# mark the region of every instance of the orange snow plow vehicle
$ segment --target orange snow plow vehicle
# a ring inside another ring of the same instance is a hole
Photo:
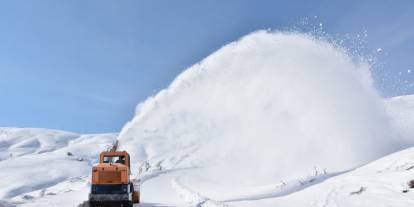
[[[139,203],[140,199],[139,185],[134,187],[134,183],[130,180],[130,155],[125,151],[118,151],[113,150],[100,153],[100,163],[92,168],[92,176],[91,191],[89,195],[88,205],[91,207],[132,207],[134,203]]]

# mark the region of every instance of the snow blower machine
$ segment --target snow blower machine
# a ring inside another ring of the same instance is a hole
[[[116,151],[116,145],[109,151],[105,151],[100,154],[100,163],[92,168],[92,174],[91,191],[89,195],[89,199],[87,202],[87,206],[94,207],[132,207],[134,203],[139,203],[140,197],[139,185],[134,185],[130,178],[130,155],[125,151]]]

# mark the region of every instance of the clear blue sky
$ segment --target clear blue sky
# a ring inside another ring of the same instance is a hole
[[[368,33],[366,51],[372,51],[382,47],[383,52],[377,55],[381,65],[373,72],[383,96],[391,96],[414,93],[414,65],[414,0],[388,1],[375,0],[369,1],[339,1],[327,0],[323,1],[231,0],[178,1],[142,0],[29,0],[5,0],[0,3],[0,126],[35,127],[53,128],[81,132],[117,132],[133,115],[136,104],[165,87],[182,71],[225,44],[255,30],[268,28],[277,29],[290,28],[298,23],[302,18],[318,16],[314,23],[322,22],[326,32],[333,35],[358,34]],[[413,73],[406,73],[411,69]]]

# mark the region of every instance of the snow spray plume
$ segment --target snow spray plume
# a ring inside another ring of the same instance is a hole
[[[179,75],[169,87],[138,105],[136,116],[124,128],[120,136],[121,147],[132,152],[135,160],[160,160],[181,161],[177,154],[187,152],[191,154],[182,157],[189,164],[201,166],[210,177],[230,177],[239,182],[250,180],[257,182],[294,178],[313,171],[314,167],[325,168],[332,172],[349,169],[365,163],[397,149],[399,145],[390,139],[388,120],[380,98],[373,87],[368,65],[362,61],[355,61],[341,49],[328,42],[305,34],[276,32],[257,31],[225,46]]]

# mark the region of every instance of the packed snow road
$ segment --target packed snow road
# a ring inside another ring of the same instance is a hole
[[[195,191],[187,187],[182,183],[181,184],[180,179],[187,176],[189,170],[179,170],[166,173],[161,173],[149,179],[144,182],[141,188],[142,196],[142,204],[136,205],[137,206],[179,206],[216,207],[220,207],[229,206],[221,202],[216,201],[206,197]]]
[[[160,174],[144,182],[141,186],[141,201],[142,203],[138,205],[133,206],[161,206],[165,207],[170,206],[184,206],[185,204],[176,190],[170,181],[174,178],[173,174]]]

